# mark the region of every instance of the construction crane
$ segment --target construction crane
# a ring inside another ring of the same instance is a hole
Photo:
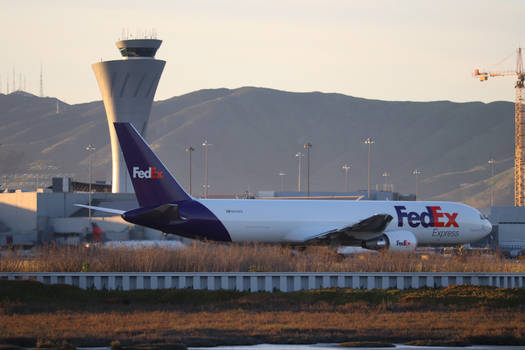
[[[514,205],[518,207],[525,206],[525,136],[524,101],[524,85],[525,75],[523,70],[522,53],[522,48],[518,48],[517,53],[516,66],[515,71],[495,72],[480,72],[478,68],[474,72],[474,76],[478,78],[481,82],[488,80],[489,77],[511,76],[515,76],[516,80],[515,89],[516,89],[515,102],[515,156],[514,179]]]

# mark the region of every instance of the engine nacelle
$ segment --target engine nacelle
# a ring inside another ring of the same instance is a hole
[[[362,242],[362,247],[364,248],[373,250],[388,249],[391,251],[401,251],[410,252],[415,250],[417,246],[417,240],[415,236],[412,232],[408,231],[389,231],[391,232],[386,232],[382,235],[376,238]]]

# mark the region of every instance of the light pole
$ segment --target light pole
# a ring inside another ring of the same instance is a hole
[[[304,156],[304,154],[300,152],[297,152],[294,156],[298,158],[298,174],[297,191],[300,192],[301,192],[301,167],[302,159]]]
[[[488,160],[488,164],[492,165],[491,166],[491,198],[490,196],[491,209],[494,205],[494,176],[495,160],[492,158]]]
[[[342,168],[345,172],[345,192],[349,192],[349,177],[350,165],[346,164],[345,163],[342,167]]]
[[[285,177],[287,174],[281,171],[281,172],[278,173],[279,176],[281,180],[280,183],[281,181],[281,192],[285,191],[284,190],[284,181]]]
[[[415,194],[416,196],[416,200],[418,200],[418,190],[419,176],[421,173],[421,171],[417,169],[414,169],[412,173],[412,174],[416,176],[416,189]]]
[[[202,145],[205,149],[205,177],[204,194],[204,198],[207,198],[208,194],[209,185],[208,184],[208,146],[209,146],[213,145],[211,144],[206,140],[202,143]]]
[[[307,197],[310,197],[310,149],[312,146],[313,145],[309,142],[304,144],[304,147],[307,151]]]
[[[368,195],[367,199],[370,199],[370,181],[371,163],[371,145],[376,142],[374,141],[369,137],[363,142],[368,145],[368,185],[367,187],[368,191]]]
[[[91,206],[92,202],[92,156],[93,152],[97,149],[91,144],[87,145],[89,146],[86,146],[85,150],[89,152],[89,192],[88,196],[89,206]],[[89,223],[90,221],[91,223],[91,208],[88,208]]]
[[[387,172],[383,172],[382,175],[384,177],[385,181],[383,190],[386,192],[387,190],[388,192],[388,177],[391,175]]]
[[[190,146],[185,149],[189,156],[189,187],[190,197],[192,194],[192,153],[194,150],[195,149],[191,146]]]

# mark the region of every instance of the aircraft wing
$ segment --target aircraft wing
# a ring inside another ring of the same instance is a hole
[[[375,214],[352,225],[314,235],[306,238],[305,243],[310,244],[342,244],[342,245],[355,243],[357,234],[381,234],[393,218],[390,214]]]
[[[125,211],[116,209],[108,208],[93,206],[86,205],[80,204],[73,204],[76,206],[90,209],[113,214],[121,215],[126,212]]]

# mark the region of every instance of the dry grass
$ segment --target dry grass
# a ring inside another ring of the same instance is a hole
[[[108,343],[112,339],[118,339],[122,342],[169,341],[181,340],[187,344],[197,339],[214,338],[254,337],[272,342],[278,342],[288,338],[298,341],[314,342],[323,340],[342,341],[352,339],[380,339],[393,341],[415,339],[471,339],[476,337],[521,339],[525,331],[525,320],[522,313],[509,310],[503,310],[487,312],[469,311],[394,312],[370,310],[347,310],[343,307],[337,313],[332,310],[300,311],[263,311],[233,310],[214,312],[201,311],[195,312],[167,311],[138,311],[127,313],[111,311],[102,314],[85,312],[67,312],[25,315],[0,315],[0,339],[26,338],[79,339],[91,340],[91,345],[98,343]]]
[[[255,293],[224,291],[139,291],[127,292],[84,290],[68,286],[49,286],[29,281],[0,281],[0,342],[32,346],[37,339],[66,340],[78,346],[107,346],[113,339],[125,344],[151,342],[182,342],[188,345],[275,343],[306,343],[381,340],[390,342],[452,340],[481,344],[508,344],[525,345],[525,322],[524,311],[525,289],[501,289],[486,287],[458,286],[441,289],[370,291],[336,289],[290,293]],[[128,303],[107,302],[125,298]]]
[[[334,249],[326,247],[310,247],[300,252],[284,246],[253,244],[233,245],[206,243],[196,243],[186,248],[174,250],[169,248],[150,247],[132,248],[115,248],[71,246],[58,246],[50,245],[37,248],[30,257],[16,251],[9,252],[0,257],[0,272],[19,272],[23,271],[34,272],[77,272],[81,271],[100,272],[222,272],[226,271],[277,272],[283,271],[312,272],[495,272],[525,272],[525,260],[509,260],[499,255],[443,256],[436,254],[409,254],[388,252],[356,254],[344,257],[336,253]]]

